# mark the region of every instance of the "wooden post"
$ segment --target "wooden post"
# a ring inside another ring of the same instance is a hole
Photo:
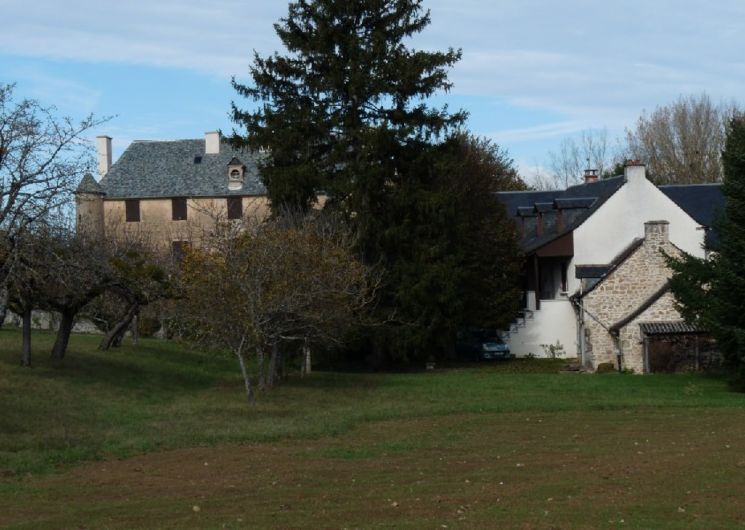
[[[534,286],[534,288],[536,305],[535,303],[536,310],[540,310],[540,278],[538,262],[538,256],[534,254],[533,259]]]
[[[644,370],[646,374],[651,372],[650,364],[649,351],[649,341],[650,343],[649,337],[645,335],[643,340],[644,348]]]

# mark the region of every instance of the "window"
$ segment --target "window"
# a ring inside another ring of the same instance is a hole
[[[235,219],[242,219],[243,214],[242,207],[242,197],[229,197],[227,200],[227,207],[228,219],[232,220]]]
[[[239,170],[237,169],[233,169],[230,173],[230,178],[236,180],[237,180],[241,178],[241,174]]]
[[[125,201],[125,214],[126,222],[140,222],[140,201],[137,199],[129,199]]]
[[[172,198],[172,220],[176,221],[187,220],[187,198]]]

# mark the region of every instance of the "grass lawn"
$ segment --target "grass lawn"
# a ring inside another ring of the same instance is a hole
[[[65,363],[54,366],[47,358],[53,335],[35,333],[34,369],[18,367],[19,333],[2,329],[0,333],[0,526],[12,528],[681,528],[745,528],[745,395],[730,392],[723,380],[701,376],[559,375],[557,361],[519,361],[414,374],[316,373],[306,379],[292,379],[250,407],[244,403],[238,370],[232,359],[190,351],[179,344],[149,341],[107,353],[96,352],[97,337],[74,336]]]

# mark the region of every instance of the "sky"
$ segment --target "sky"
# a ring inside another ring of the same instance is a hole
[[[556,151],[563,138],[578,136],[582,130],[607,130],[611,138],[621,135],[642,113],[684,95],[706,93],[714,100],[745,104],[745,1],[741,0],[440,0],[424,0],[424,7],[431,11],[432,25],[412,40],[412,47],[431,50],[460,47],[464,58],[451,70],[452,91],[433,98],[433,103],[469,111],[468,128],[476,134],[490,138],[511,153],[523,175],[545,170],[550,151]],[[57,107],[62,114],[80,118],[89,113],[113,118],[92,133],[112,136],[115,160],[132,140],[199,138],[207,131],[233,129],[228,114],[231,101],[246,106],[229,85],[232,75],[245,82],[254,50],[262,56],[283,49],[272,25],[287,13],[286,0],[128,0],[124,3],[87,0],[0,0],[0,83],[16,82],[16,96],[34,98]]]

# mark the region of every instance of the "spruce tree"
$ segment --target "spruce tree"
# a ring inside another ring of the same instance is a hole
[[[745,116],[736,116],[730,121],[722,159],[724,174],[722,190],[726,200],[725,210],[714,223],[717,240],[710,259],[705,260],[691,256],[667,260],[674,272],[670,282],[685,320],[710,331],[717,341],[727,363],[735,370],[739,384],[745,386],[745,313],[741,310],[745,297]]]
[[[237,92],[255,103],[253,108],[243,109],[233,103],[232,117],[237,127],[232,140],[237,146],[266,150],[260,169],[275,214],[289,208],[306,211],[314,205],[319,191],[327,193],[326,208],[336,209],[350,222],[365,262],[384,267],[386,282],[379,295],[380,319],[389,323],[361,341],[376,352],[377,361],[441,356],[453,349],[455,329],[487,301],[509,299],[498,311],[479,312],[478,321],[496,326],[513,307],[515,235],[491,192],[501,189],[495,180],[483,180],[476,186],[463,165],[467,142],[453,133],[465,122],[466,114],[428,106],[427,97],[451,89],[447,71],[461,58],[460,50],[424,51],[409,48],[409,39],[424,30],[430,22],[429,12],[423,9],[421,0],[298,0],[290,4],[288,14],[274,27],[287,51],[264,57],[254,54],[249,85],[232,80]],[[472,169],[478,160],[503,161],[516,179],[512,165],[487,149],[470,158]],[[491,219],[500,223],[475,236]],[[478,173],[478,178],[488,175],[492,168]]]
[[[719,238],[718,252],[713,262],[713,277],[710,302],[713,329],[725,358],[738,369],[740,383],[745,383],[745,313],[742,309],[745,298],[745,116],[739,116],[731,120],[722,157],[724,176],[722,189],[727,201],[724,214],[717,226]]]
[[[404,42],[430,24],[429,12],[422,9],[422,0],[299,0],[289,5],[288,15],[275,25],[275,30],[286,49],[286,54],[261,57],[256,53],[250,70],[252,84],[232,83],[237,93],[259,104],[253,109],[241,109],[233,103],[232,119],[246,134],[236,131],[232,138],[236,144],[256,149],[265,148],[270,153],[260,168],[274,211],[291,206],[306,210],[315,202],[318,191],[324,190],[333,202],[349,212],[355,211],[357,224],[364,225],[389,186],[402,177],[400,164],[403,151],[438,136],[463,122],[466,115],[428,107],[424,100],[435,93],[450,89],[446,71],[460,59],[460,51],[431,52],[410,49]]]

